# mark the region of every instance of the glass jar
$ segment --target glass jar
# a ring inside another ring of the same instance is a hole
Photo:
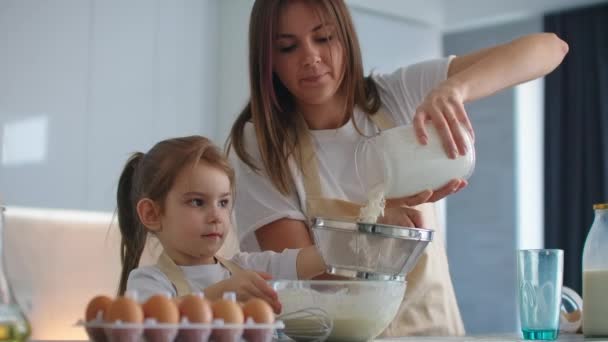
[[[426,126],[428,141],[426,145],[420,144],[417,139],[415,130],[413,125],[401,126],[382,131],[378,134],[362,141],[355,150],[355,164],[357,175],[363,188],[367,191],[380,188],[383,190],[386,198],[396,198],[414,195],[425,190],[435,190],[445,185],[453,179],[468,179],[473,173],[475,162],[475,151],[472,138],[464,126],[460,124],[460,130],[463,134],[468,152],[464,155],[459,155],[454,159],[450,159],[444,149],[440,136],[432,123],[428,122]]]
[[[582,265],[583,273],[583,332],[585,336],[608,336],[608,203],[594,205],[595,217],[586,239],[583,252],[583,261]]]
[[[12,293],[5,269],[4,259],[4,215],[5,207],[0,203],[0,258],[3,258],[0,261],[0,341],[4,341],[21,342],[27,340],[30,334],[30,325],[15,299]]]

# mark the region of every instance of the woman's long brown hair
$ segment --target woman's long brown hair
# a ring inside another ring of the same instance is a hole
[[[291,94],[274,73],[272,68],[273,62],[272,57],[274,41],[278,19],[281,7],[290,0],[256,0],[253,6],[250,19],[249,34],[249,72],[251,99],[234,123],[226,146],[228,151],[233,148],[240,159],[256,172],[264,171],[278,191],[285,195],[289,194],[293,188],[293,183],[289,169],[288,160],[297,150],[302,121],[296,112],[295,102]],[[340,88],[346,95],[346,113],[351,116],[356,105],[371,116],[380,108],[380,98],[375,84],[371,77],[364,77],[360,47],[352,20],[346,5],[343,0],[308,0],[314,5],[323,21],[335,24],[338,38],[344,49],[344,74]],[[246,148],[244,138],[244,129],[247,122],[252,122],[254,127],[262,164],[257,166]]]

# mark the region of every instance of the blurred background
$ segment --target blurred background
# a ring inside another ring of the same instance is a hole
[[[222,146],[232,123],[248,99],[247,34],[251,0],[0,0],[0,201],[11,207],[39,209],[62,210],[63,215],[110,215],[115,205],[115,190],[121,168],[131,152],[148,150],[155,142],[170,137],[202,133]],[[597,53],[577,62],[590,78],[575,79],[557,70],[552,87],[538,79],[466,106],[476,132],[477,167],[468,187],[442,204],[450,265],[457,296],[467,331],[472,334],[514,332],[517,328],[515,249],[521,248],[559,247],[573,249],[573,258],[566,266],[565,284],[580,291],[580,249],[593,215],[590,202],[607,200],[608,146],[599,129],[593,131],[596,140],[584,138],[591,127],[602,128],[608,137],[608,104],[597,106],[597,98],[608,98],[608,46],[593,45],[593,36],[608,37],[607,25],[593,24],[596,17],[608,22],[607,1],[591,0],[352,0],[348,2],[360,40],[366,72],[385,72],[426,59],[459,54],[506,42],[525,34],[547,31],[556,32],[570,44],[569,61],[580,46],[591,44]],[[594,121],[586,121],[573,140],[567,118],[594,114]],[[585,190],[575,184],[566,192],[553,193],[569,180],[586,179]],[[567,18],[592,26],[576,34],[561,30],[574,27]],[[576,162],[558,159],[562,153],[576,155],[576,150],[588,156]],[[579,204],[575,220],[558,216],[571,209],[572,200]],[[592,178],[581,168],[585,160],[593,161],[585,167],[596,170]],[[580,149],[561,149],[554,141],[570,146],[576,140]],[[576,96],[585,99],[581,104],[562,101]],[[549,137],[548,122],[561,123]],[[565,171],[569,165],[575,167],[571,174]],[[566,200],[549,203],[545,198]],[[576,237],[563,232],[577,231]],[[547,160],[548,153],[557,157]]]

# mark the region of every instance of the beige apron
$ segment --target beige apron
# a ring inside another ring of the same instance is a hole
[[[439,227],[436,217],[435,208],[431,202],[415,207],[423,213],[427,226],[435,228],[434,240],[428,245],[415,267],[407,276],[407,287],[405,296],[397,315],[393,321],[381,335],[385,337],[394,337],[410,335],[464,335],[464,328],[456,300],[449,272],[447,258],[443,238],[443,232],[437,231]],[[359,214],[360,204],[337,199],[323,198],[316,155],[310,135],[305,132],[301,138],[301,144],[300,149],[304,188],[306,192],[306,215],[310,222],[315,217],[335,218],[355,220]],[[380,130],[385,130],[396,126],[385,111],[381,110],[370,118]]]
[[[159,257],[157,264],[157,266],[167,277],[175,288],[178,297],[184,296],[196,292],[202,292],[203,289],[192,288],[186,278],[181,268],[163,251]],[[243,270],[239,265],[229,260],[215,256],[219,263],[229,271],[231,275],[242,272]]]

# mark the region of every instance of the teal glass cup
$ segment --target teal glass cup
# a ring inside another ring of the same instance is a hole
[[[518,250],[518,289],[520,320],[523,338],[527,340],[554,340],[558,338],[563,274],[563,250],[555,249],[538,249],[534,250]]]

